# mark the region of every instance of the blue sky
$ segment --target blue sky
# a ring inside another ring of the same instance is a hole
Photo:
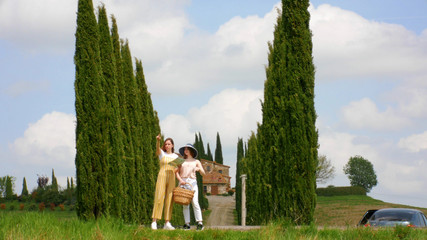
[[[427,129],[425,123],[427,119],[427,0],[349,1],[313,0],[310,9],[311,16],[310,27],[313,33],[313,55],[316,68],[316,93],[317,127],[319,131],[319,153],[326,155],[336,169],[336,177],[323,185],[347,186],[349,182],[341,169],[351,156],[361,155],[373,163],[379,183],[369,195],[385,201],[427,207],[427,175]],[[216,133],[220,133],[225,163],[231,166],[232,183],[234,184],[237,139],[241,136],[245,141],[261,119],[260,101],[263,97],[265,74],[264,67],[267,63],[267,42],[271,40],[279,1],[237,0],[198,1],[182,0],[110,0],[104,1],[108,14],[114,14],[117,19],[120,37],[129,40],[132,56],[142,60],[149,90],[152,94],[153,104],[159,114],[163,135],[174,138],[177,147],[193,141],[195,132],[201,132],[205,144],[209,143],[214,153]],[[74,161],[75,148],[74,137],[74,41],[77,1],[58,1],[2,0],[0,4],[0,104],[2,111],[0,121],[0,176],[11,175],[16,177],[16,192],[20,193],[24,176],[30,189],[36,186],[37,175],[51,176],[52,167],[61,185],[65,186],[67,177],[75,176]]]

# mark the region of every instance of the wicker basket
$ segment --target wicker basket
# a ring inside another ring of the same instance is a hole
[[[173,201],[178,204],[182,205],[186,205],[190,204],[192,200],[194,195],[194,191],[193,190],[186,189],[179,186],[173,189]],[[192,189],[192,185],[188,183],[184,184],[187,185],[189,185],[191,188]]]

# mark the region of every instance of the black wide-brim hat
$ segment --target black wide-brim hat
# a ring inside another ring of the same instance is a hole
[[[182,147],[179,149],[179,153],[183,156],[184,156],[184,151],[186,147],[189,148],[190,148],[194,151],[195,155],[194,158],[197,158],[198,154],[198,152],[196,148],[191,144],[186,144],[186,145]]]

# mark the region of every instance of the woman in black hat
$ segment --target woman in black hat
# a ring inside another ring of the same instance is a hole
[[[178,167],[178,171],[176,172],[176,176],[183,188],[186,184],[186,183],[190,184],[195,192],[193,197],[192,202],[194,213],[195,218],[197,222],[197,230],[203,230],[204,227],[203,224],[202,214],[200,206],[198,202],[198,189],[196,176],[196,172],[199,171],[200,174],[205,175],[205,172],[202,165],[200,161],[196,159],[198,154],[197,150],[190,143],[179,149],[179,153],[184,157],[185,161]],[[185,222],[184,229],[190,229],[190,212],[189,205],[183,206],[183,211]]]

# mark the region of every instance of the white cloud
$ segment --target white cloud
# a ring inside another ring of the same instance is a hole
[[[187,143],[193,143],[194,139],[194,134],[195,132],[191,130],[191,125],[190,120],[181,115],[171,114],[166,117],[165,119],[160,122],[162,133],[165,138],[171,137],[174,141],[175,146],[175,152],[177,152],[179,147],[183,146]]]
[[[427,58],[427,51],[425,51],[425,46],[427,42],[427,34],[417,35],[400,25],[371,21],[365,19],[356,13],[328,5],[329,4],[320,5],[317,9],[311,7],[311,17],[310,26],[313,33],[313,46],[314,58],[317,69],[317,76],[326,81],[344,79],[348,78],[355,79],[359,77],[372,77],[386,79],[407,77],[426,72]]]
[[[207,136],[207,139],[203,138],[205,144],[209,142],[212,150],[214,150],[217,132],[219,132],[221,139],[221,144],[223,148],[236,146],[238,137],[246,139],[249,136],[251,131],[256,131],[257,123],[261,121],[261,106],[260,101],[262,98],[262,91],[250,90],[225,89],[211,98],[207,104],[199,108],[192,108],[184,115],[170,115],[161,121],[161,127],[165,136],[170,136],[175,139],[176,144],[178,143],[183,144],[194,141],[195,133],[201,132],[202,136]]]
[[[425,120],[427,117],[427,108],[425,107],[427,104],[427,74],[418,76],[419,80],[417,79],[413,79],[414,81],[403,82],[401,86],[398,87],[389,93],[387,93],[387,99],[397,104],[397,109],[400,113],[402,115],[409,117],[413,119],[418,119],[422,120],[422,125],[424,125]]]
[[[272,39],[272,34],[277,13],[273,11],[263,16],[236,17],[220,26],[215,34],[202,33],[195,29],[184,39],[180,43],[179,48],[163,56],[165,60],[162,62],[161,66],[155,69],[151,72],[147,72],[147,79],[156,79],[151,82],[155,92],[158,89],[179,91],[182,94],[187,94],[195,90],[204,90],[214,87],[228,88],[243,84],[247,87],[252,87],[261,88],[263,80],[265,76],[264,66],[267,61],[267,42]]]
[[[357,129],[382,130],[392,131],[399,130],[404,127],[408,126],[410,123],[409,119],[399,114],[392,108],[387,108],[384,112],[380,112],[375,103],[371,99],[365,98],[358,101],[353,101],[348,105],[343,107],[341,111],[342,116],[344,121],[349,127]]]
[[[45,51],[61,52],[68,51],[73,48],[76,17],[77,1],[69,1],[41,0],[37,1],[25,0],[16,1],[12,0],[3,0],[0,5],[0,38],[6,39],[14,44],[19,46],[32,52],[47,52]]]
[[[398,146],[411,152],[418,152],[427,149],[427,131],[424,132],[420,134],[415,134],[402,139],[398,142]]]
[[[358,136],[343,132],[337,132],[330,128],[323,126],[319,126],[319,154],[326,155],[331,162],[335,167],[338,175],[344,175],[343,170],[344,165],[349,161],[350,157],[357,155],[361,156],[372,161],[378,158],[378,155],[373,147],[366,143],[357,143],[357,137]]]
[[[38,165],[61,168],[65,167],[74,168],[75,148],[75,115],[58,112],[53,112],[44,115],[42,118],[35,123],[29,125],[23,136],[15,140],[13,144],[10,145],[11,151],[15,154],[18,161],[27,166]]]

